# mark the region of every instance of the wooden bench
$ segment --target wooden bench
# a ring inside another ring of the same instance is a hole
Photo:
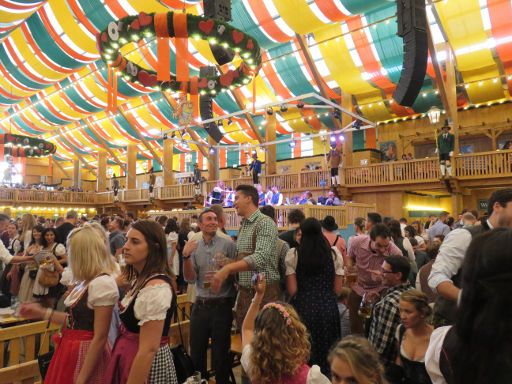
[[[37,360],[37,356],[39,352],[39,345],[42,344],[41,351],[42,354],[48,352],[51,335],[59,329],[59,325],[51,324],[47,331],[47,321],[39,321],[33,323],[25,324],[8,328],[0,329],[0,383],[11,383],[16,384],[21,383],[25,384],[38,382],[41,380]],[[9,357],[6,359],[6,351]],[[4,364],[6,360],[8,364]]]

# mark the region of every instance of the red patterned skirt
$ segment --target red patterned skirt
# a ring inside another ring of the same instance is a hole
[[[64,329],[62,337],[57,346],[49,367],[44,383],[51,384],[68,384],[75,383],[85,360],[93,335],[92,331]],[[106,370],[111,358],[111,351],[107,342],[102,354],[98,357],[93,374],[88,380],[88,384],[109,384],[105,379]]]

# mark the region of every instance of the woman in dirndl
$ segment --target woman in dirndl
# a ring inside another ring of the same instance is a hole
[[[115,344],[107,374],[106,381],[113,384],[135,383],[164,384],[177,384],[177,380],[171,350],[169,346],[168,334],[172,315],[176,309],[176,299],[173,288],[174,283],[173,276],[168,267],[166,238],[162,227],[154,221],[146,220],[139,220],[133,224],[127,235],[127,240],[123,248],[124,259],[126,264],[125,277],[130,284],[130,288],[120,304],[121,317],[120,334]]]
[[[74,287],[64,301],[66,312],[57,312],[50,308],[44,308],[38,303],[22,304],[20,311],[21,316],[31,319],[42,319],[63,325],[61,338],[58,342],[47,373],[44,382],[52,384],[109,384],[105,377],[111,354],[111,349],[108,342],[108,336],[114,305],[118,301],[119,295],[117,284],[111,274],[114,270],[114,263],[110,255],[105,242],[91,226],[86,226],[72,230],[68,237],[69,261],[75,282]]]

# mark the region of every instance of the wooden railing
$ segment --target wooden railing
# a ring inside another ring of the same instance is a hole
[[[510,177],[512,174],[512,151],[508,150],[509,151],[499,151],[487,152],[458,156],[455,160],[456,178],[463,179],[496,178],[505,177]]]
[[[428,159],[401,161],[372,164],[367,166],[347,167],[343,168],[344,178],[344,185],[349,186],[360,186],[386,184],[392,183],[396,184],[410,182],[431,182],[439,179],[439,164],[437,158]]]
[[[340,228],[345,228],[354,221],[355,217],[366,217],[367,213],[375,210],[375,206],[368,204],[347,203],[345,206],[325,206],[305,205],[275,206],[277,223],[279,230],[286,230],[288,227],[288,214],[291,210],[298,209],[303,211],[306,217],[314,217],[321,220],[326,216],[330,215],[334,217],[337,223]],[[198,215],[202,210],[179,210],[175,211],[168,211],[150,212],[149,216],[155,218],[162,215],[169,217],[175,217],[180,221],[184,218],[190,218],[194,215]],[[241,219],[237,214],[235,208],[226,208],[224,212],[226,223],[225,230],[239,230]]]

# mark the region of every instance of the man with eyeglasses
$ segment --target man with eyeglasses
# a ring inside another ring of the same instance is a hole
[[[400,322],[399,302],[400,296],[404,291],[411,289],[408,279],[411,267],[408,259],[402,256],[390,256],[385,258],[381,268],[381,275],[382,283],[387,289],[381,299],[377,302],[373,308],[369,335],[368,339],[380,356],[383,363],[386,368],[396,361],[397,354],[397,344],[395,338],[396,329]]]
[[[348,256],[348,264],[354,264],[357,268],[357,281],[353,286],[348,301],[351,329],[352,334],[364,334],[364,324],[363,319],[359,316],[358,311],[360,305],[364,294],[374,294],[379,295],[385,288],[380,278],[376,278],[374,271],[379,271],[385,257],[393,255],[402,255],[400,249],[392,242],[389,228],[383,224],[379,223],[372,226],[369,235],[363,235],[353,238]]]

